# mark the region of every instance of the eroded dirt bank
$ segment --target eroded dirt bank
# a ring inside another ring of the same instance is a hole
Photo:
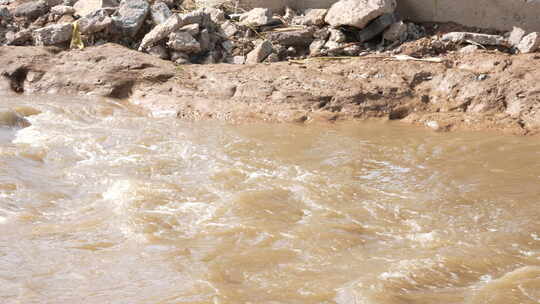
[[[238,123],[257,120],[308,122],[318,120],[329,121],[372,118],[397,119],[442,131],[461,129],[491,129],[514,134],[536,134],[540,129],[540,54],[507,55],[496,51],[479,50],[471,53],[448,53],[435,62],[414,60],[410,57],[401,56],[393,57],[377,55],[338,60],[320,59],[252,65],[234,65],[226,64],[177,66],[173,63],[113,44],[66,52],[51,47],[0,47],[0,94],[80,94],[125,99],[147,110],[154,115],[174,115],[186,120],[217,119]]]

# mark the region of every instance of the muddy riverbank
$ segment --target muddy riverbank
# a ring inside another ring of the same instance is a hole
[[[332,59],[324,58],[266,64],[242,65],[219,64],[207,65],[179,65],[114,44],[107,44],[80,50],[63,51],[54,47],[0,47],[0,93],[4,95],[32,94],[89,95],[128,100],[154,116],[174,116],[186,120],[216,119],[238,123],[249,121],[302,122],[380,118],[404,121],[442,131],[464,129],[481,130],[490,129],[513,134],[536,134],[540,129],[540,89],[537,81],[540,77],[539,53],[511,55],[495,51],[477,50],[472,53],[449,52],[441,55],[434,60],[424,57],[423,61],[404,55],[368,55],[363,57]]]

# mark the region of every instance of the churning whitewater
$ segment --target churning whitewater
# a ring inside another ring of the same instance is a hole
[[[214,122],[187,123],[174,118],[150,118],[128,104],[106,100],[65,97],[2,97],[0,116],[0,303],[181,303],[238,304],[316,303],[357,304],[445,303],[540,303],[540,143],[536,137],[523,138],[482,133],[438,133],[397,123],[287,124],[266,124],[230,125]]]

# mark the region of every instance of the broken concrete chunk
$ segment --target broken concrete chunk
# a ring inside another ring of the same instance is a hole
[[[116,29],[120,32],[131,37],[135,36],[143,24],[150,9],[149,3],[145,0],[123,0],[120,4],[118,12],[119,16],[113,16],[113,23]]]
[[[400,41],[405,41],[407,37],[408,27],[403,21],[399,21],[399,22],[394,23],[391,25],[384,31],[383,36],[384,40],[391,41],[391,42]]]
[[[513,29],[510,34],[508,40],[511,46],[516,47],[518,46],[524,36],[525,36],[526,32],[522,29],[518,27],[513,27]]]
[[[518,45],[517,48],[521,53],[529,53],[534,52],[540,49],[540,39],[539,34],[538,32],[534,32],[529,34],[524,37],[523,38]]]
[[[345,26],[350,26],[362,29],[371,21],[384,14],[393,13],[397,5],[395,0],[341,0],[332,5],[325,18],[325,21],[333,27]]]
[[[262,62],[267,57],[271,54],[273,50],[272,44],[269,40],[265,40],[259,43],[258,43],[256,47],[247,55],[246,59],[246,63],[249,64],[253,64]]]
[[[100,9],[78,20],[79,30],[82,34],[90,34],[102,31],[105,31],[111,28],[113,21],[108,15],[107,11],[103,9]]]
[[[225,22],[221,24],[221,29],[224,35],[229,38],[230,37],[234,36],[239,30],[237,25],[235,23],[228,21]]]
[[[394,23],[398,21],[398,16],[394,13],[388,13],[390,14],[385,14],[379,17],[374,20],[366,27],[357,34],[357,37],[360,42],[368,41],[372,39],[383,32],[383,31]]]
[[[324,25],[325,21],[325,17],[328,11],[327,9],[307,9],[304,16],[303,16],[301,20],[301,24],[309,26],[320,26]]]
[[[279,44],[285,46],[300,46],[305,47],[309,46],[314,39],[313,35],[313,31],[310,29],[305,29],[301,30],[297,30],[284,32],[273,32],[268,34],[268,39],[275,44]]]
[[[442,36],[441,40],[446,41],[458,43],[456,42],[463,42],[472,41],[473,43],[477,43],[482,45],[503,46],[507,46],[508,42],[505,38],[499,35],[492,35],[476,33],[464,32],[452,32],[446,34]]]
[[[215,8],[209,7],[207,7],[203,9],[204,12],[209,15],[211,21],[217,24],[219,24],[225,21],[226,20],[225,15],[225,14],[222,10]]]
[[[192,36],[186,32],[177,31],[170,34],[169,39],[167,46],[173,50],[185,53],[197,53],[201,51],[201,46],[199,42]]]
[[[345,42],[346,38],[345,34],[338,29],[329,29],[329,36],[328,40],[333,42],[337,42],[339,43],[341,42]]]
[[[54,24],[34,31],[32,35],[33,36],[34,44],[38,46],[49,45],[54,45],[68,41],[71,39],[73,28],[73,24]]]
[[[47,6],[46,2],[42,1],[31,1],[18,5],[13,11],[13,15],[17,17],[24,17],[32,20],[37,18],[45,14],[49,11],[49,7]]]
[[[240,23],[247,26],[252,27],[256,27],[263,26],[269,24],[272,20],[272,13],[270,9],[266,8],[255,8],[250,11],[245,13],[240,16]]]
[[[321,40],[315,40],[310,44],[309,49],[309,51],[311,55],[316,55],[320,54],[321,51],[324,46],[325,46],[326,42],[327,41]]]
[[[152,5],[151,10],[151,15],[153,23],[157,25],[162,23],[166,21],[172,14],[171,10],[169,8],[165,3],[161,2],[157,2]]]
[[[189,24],[191,25],[187,25],[180,28],[179,31],[187,32],[188,33],[193,36],[195,36],[199,34],[200,30],[199,24]]]
[[[52,15],[53,14],[59,16],[67,15],[71,15],[75,13],[75,9],[73,7],[69,6],[62,5],[58,5],[53,7],[52,7],[50,11]]]
[[[163,23],[160,24],[155,27],[146,35],[145,35],[140,44],[139,51],[142,51],[160,41],[166,38],[170,34],[180,28],[184,24],[182,19],[179,15],[175,14],[170,17]]]
[[[118,1],[116,0],[79,0],[73,6],[75,10],[77,15],[84,17],[92,13],[97,10],[104,8],[113,7],[118,7]]]

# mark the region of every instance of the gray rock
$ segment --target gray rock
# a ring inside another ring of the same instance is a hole
[[[199,41],[201,49],[202,52],[207,51],[211,49],[211,40],[209,32],[207,29],[203,29],[200,33],[199,37]]]
[[[169,59],[169,54],[167,50],[164,46],[160,45],[156,45],[148,49],[148,53],[153,56],[166,60]]]
[[[152,5],[151,9],[151,13],[152,21],[157,25],[162,23],[166,21],[173,14],[169,8],[165,3],[161,2],[157,2]]]
[[[218,54],[214,51],[210,51],[203,59],[201,63],[204,64],[213,64],[218,62]]]
[[[116,0],[79,0],[73,6],[75,10],[77,15],[84,17],[90,14],[91,14],[97,10],[104,8],[114,7],[118,7],[118,1]]]
[[[167,42],[167,46],[172,49],[184,53],[197,53],[201,51],[201,46],[199,42],[192,36],[186,32],[177,31],[170,34],[169,37],[169,41]]]
[[[49,7],[47,6],[46,2],[42,1],[31,1],[18,5],[13,11],[13,15],[17,17],[24,17],[32,20],[37,18],[45,14],[49,11]]]
[[[73,7],[69,6],[62,5],[59,5],[52,7],[50,11],[51,13],[51,14],[59,16],[67,15],[71,15],[75,13],[75,9]]]
[[[384,40],[391,41],[391,42],[400,41],[405,41],[407,37],[408,27],[403,21],[399,21],[399,22],[394,23],[391,25],[384,31],[383,36]]]
[[[360,31],[357,35],[357,39],[361,42],[369,41],[375,37],[380,34],[387,28],[399,20],[395,13],[388,13],[390,14],[385,14],[379,17],[374,20],[366,27]]]
[[[263,26],[269,24],[272,20],[272,13],[270,9],[266,8],[255,8],[250,11],[245,13],[240,16],[240,23],[244,25],[252,27],[256,27]]]
[[[10,12],[7,7],[3,6],[0,6],[0,24],[1,22],[2,21],[9,20],[13,17],[12,16]]]
[[[523,37],[523,38],[518,45],[517,48],[521,53],[530,53],[539,50],[540,46],[540,40],[539,33],[537,32],[533,32]]]
[[[341,0],[332,5],[325,18],[325,21],[333,27],[337,27],[346,25],[362,29],[371,21],[384,14],[393,13],[397,5],[395,0]]]
[[[279,56],[277,54],[273,53],[271,54],[267,57],[265,61],[268,62],[273,63],[275,62],[279,62]]]
[[[199,24],[189,24],[191,25],[187,25],[180,28],[179,31],[187,32],[188,33],[193,36],[195,36],[199,34],[200,30]]]
[[[321,26],[325,24],[325,17],[328,11],[327,9],[308,9],[305,11],[305,15],[301,18],[301,24],[309,26]]]
[[[229,54],[233,52],[232,51],[234,48],[234,44],[233,42],[229,40],[226,40],[222,42],[221,45],[224,51]]]
[[[513,29],[510,33],[508,40],[511,46],[516,47],[518,46],[524,36],[525,36],[526,32],[522,29],[518,27],[513,27]]]
[[[120,32],[128,36],[133,37],[137,34],[148,14],[150,9],[149,3],[145,0],[123,0],[120,4],[118,12],[120,16],[115,16],[112,18],[114,27]]]
[[[299,30],[283,32],[273,32],[268,34],[268,39],[273,43],[282,45],[287,47],[290,46],[295,46],[308,47],[314,39],[313,32],[311,29],[302,29],[304,30]]]
[[[483,45],[507,46],[508,42],[505,38],[499,35],[492,35],[476,33],[464,32],[452,32],[446,34],[442,36],[441,40],[444,41],[454,42],[454,43],[471,41]]]
[[[39,46],[46,45],[54,45],[62,43],[70,40],[72,35],[73,28],[72,24],[66,23],[68,24],[56,24],[52,25],[36,30],[32,34],[34,44]]]
[[[6,33],[6,44],[9,45],[23,45],[27,42],[31,40],[32,40],[32,30],[28,29],[24,29],[20,31],[15,33],[10,31],[11,32]]]
[[[82,34],[90,34],[102,31],[106,31],[112,28],[113,21],[108,15],[107,11],[103,9],[100,9],[78,20],[79,30]]]
[[[259,43],[258,43],[256,47],[249,53],[248,54],[246,58],[246,64],[253,64],[262,62],[265,59],[271,54],[273,50],[272,44],[269,40],[265,40]]]

